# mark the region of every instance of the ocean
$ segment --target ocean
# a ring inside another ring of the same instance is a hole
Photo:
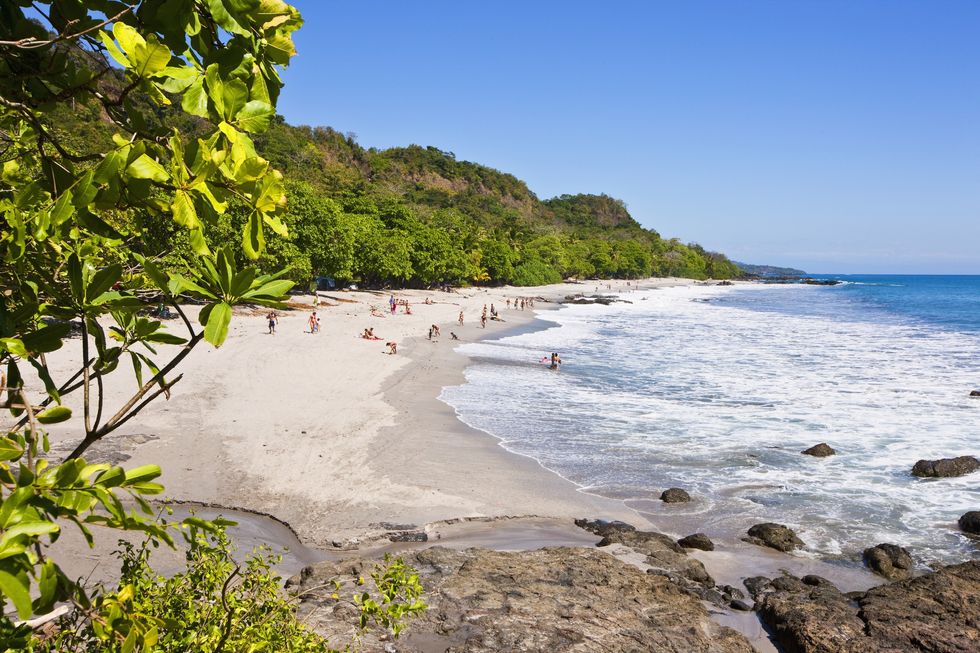
[[[754,523],[770,520],[792,526],[807,544],[808,555],[854,561],[865,548],[885,541],[908,547],[919,564],[959,561],[980,555],[980,550],[958,531],[955,520],[966,511],[980,509],[980,473],[949,479],[917,479],[909,474],[916,460],[980,454],[980,399],[968,395],[980,386],[980,276],[835,276],[844,283],[834,286],[738,284],[734,286],[687,286],[619,294],[629,302],[602,306],[569,305],[544,315],[545,328],[461,347],[472,360],[462,385],[445,388],[441,396],[467,424],[496,436],[508,450],[528,456],[592,493],[621,499],[659,525],[680,535],[700,531],[715,537],[739,537]],[[664,505],[657,497],[667,487],[684,487],[693,497],[692,503]],[[800,451],[823,441],[839,452],[824,460],[802,455]],[[541,359],[558,351],[564,363],[556,374]]]

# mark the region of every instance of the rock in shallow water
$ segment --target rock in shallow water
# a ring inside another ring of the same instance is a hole
[[[784,525],[773,523],[763,523],[752,526],[748,531],[748,537],[742,540],[762,546],[766,546],[784,552],[788,552],[805,546],[804,542],[798,538],[793,530]]]
[[[973,397],[980,397],[980,390],[974,390],[970,392],[970,396]]]
[[[980,469],[980,461],[972,456],[959,456],[959,457],[936,460],[919,460],[913,467],[911,474],[918,477],[953,477],[962,476]]]
[[[714,551],[714,544],[704,533],[696,533],[680,539],[676,543],[682,547],[697,549],[707,551]]]
[[[666,490],[661,494],[660,499],[666,503],[678,503],[689,502],[691,498],[688,492],[680,488],[671,488]]]
[[[910,577],[915,563],[908,551],[902,547],[893,544],[883,543],[865,550],[863,554],[863,560],[868,567],[878,574],[892,580],[898,580]]]
[[[958,521],[959,528],[964,532],[976,535],[980,535],[980,511],[970,511],[961,516]]]
[[[836,451],[826,443],[820,443],[800,452],[803,454],[818,457],[828,457],[836,454]]]
[[[947,567],[923,576],[877,587],[862,593],[843,595],[829,583],[815,585],[784,583],[755,584],[760,617],[787,653],[910,653],[922,651],[937,653],[964,653],[977,650],[980,637],[980,560]]]
[[[661,575],[648,574],[597,549],[557,548],[516,552],[501,552],[476,549],[457,551],[436,547],[404,554],[407,563],[419,570],[429,609],[412,623],[396,644],[398,652],[444,651],[456,653],[527,652],[592,652],[695,651],[719,653],[752,653],[753,649],[741,634],[712,621],[702,603]],[[369,573],[373,560],[356,559],[318,563],[290,581],[290,586],[303,592],[298,612],[314,630],[329,635],[335,645],[348,640],[352,630],[350,618],[357,610],[351,601],[331,599],[334,578],[344,583],[339,595],[346,597],[356,590],[356,577]],[[382,650],[381,642],[369,634],[361,643],[363,650]]]

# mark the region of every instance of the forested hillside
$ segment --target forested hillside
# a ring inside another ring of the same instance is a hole
[[[267,246],[257,264],[269,271],[289,268],[288,277],[305,284],[319,275],[369,286],[399,285],[422,286],[445,283],[540,285],[568,278],[671,276],[726,279],[741,274],[737,266],[723,256],[640,227],[621,201],[605,195],[566,195],[542,201],[517,177],[478,164],[457,160],[453,153],[416,145],[382,150],[363,148],[350,136],[326,127],[295,127],[276,116],[269,130],[255,137],[256,151],[284,174],[289,208],[282,218],[289,235],[258,234]],[[140,227],[140,241],[145,252],[177,267],[191,253],[186,230],[172,221],[146,220]],[[52,126],[81,151],[92,141],[110,142],[112,134],[96,109],[80,106],[64,112]],[[232,198],[227,212],[209,217],[207,228],[214,243],[231,242],[244,261],[242,233],[250,212]],[[193,136],[209,126],[178,111],[156,111],[162,125],[177,124],[182,132]]]

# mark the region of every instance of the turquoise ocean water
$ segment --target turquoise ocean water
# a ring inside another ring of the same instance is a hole
[[[962,560],[980,553],[954,526],[962,512],[980,509],[980,473],[955,479],[920,480],[908,474],[916,459],[980,453],[980,399],[970,399],[969,390],[980,389],[980,276],[834,276],[845,283],[833,287],[749,284],[726,287],[692,286],[621,294],[629,302],[605,306],[568,306],[545,315],[547,329],[463,346],[473,360],[463,385],[444,389],[442,399],[454,407],[462,420],[499,438],[507,449],[532,457],[588,491],[620,499],[678,534],[699,530],[718,537],[737,537],[753,523],[772,520],[795,527],[813,555],[854,559],[867,546],[886,541],[908,546],[920,562]],[[696,498],[691,504],[667,506],[656,500],[663,488],[686,487]],[[813,459],[798,452],[823,441],[840,452],[829,459]],[[561,373],[552,373],[539,360],[553,350],[565,361]]]

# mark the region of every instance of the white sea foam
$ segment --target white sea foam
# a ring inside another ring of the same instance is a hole
[[[803,315],[739,308],[728,293],[784,293],[776,297],[805,303],[820,296],[813,287],[767,286],[726,288],[684,287],[626,296],[635,303],[608,306],[570,306],[547,316],[558,324],[539,331],[462,347],[476,361],[466,372],[467,384],[445,389],[443,396],[467,423],[497,435],[509,449],[528,455],[592,491],[627,499],[654,513],[663,508],[654,499],[663,487],[684,486],[699,498],[687,507],[670,507],[672,517],[701,515],[718,532],[733,535],[762,519],[795,526],[811,549],[826,555],[851,554],[883,540],[909,546],[923,560],[955,560],[973,550],[954,525],[958,515],[980,507],[978,476],[921,481],[908,474],[916,459],[980,453],[977,425],[980,403],[965,396],[980,353],[979,334],[929,330],[915,325],[836,317],[830,309]],[[837,456],[821,460],[800,455],[801,450],[823,440],[839,451]],[[539,361],[553,351],[559,351],[566,364],[555,374]]]

